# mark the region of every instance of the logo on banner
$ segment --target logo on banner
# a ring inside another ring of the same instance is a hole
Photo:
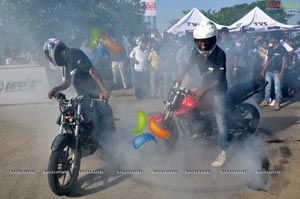
[[[31,79],[27,79],[24,81],[10,81],[6,82],[0,81],[0,92],[4,91],[5,92],[18,92],[31,91],[35,89],[37,85],[38,84],[43,82],[41,80]]]
[[[156,16],[156,0],[141,0],[141,3],[145,5],[146,8],[144,16]]]
[[[256,25],[254,26],[268,26],[267,22],[252,22]]]
[[[300,4],[297,2],[282,2],[279,0],[273,0],[271,1],[267,1],[266,4],[266,9],[269,10],[279,10],[288,8],[290,9],[294,8],[294,9],[298,7]]]
[[[194,27],[200,24],[197,22],[187,22],[188,26],[194,26]]]

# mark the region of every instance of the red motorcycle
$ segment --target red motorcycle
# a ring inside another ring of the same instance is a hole
[[[209,97],[203,99],[199,101],[192,97],[193,91],[181,87],[181,82],[174,82],[174,83],[169,92],[167,101],[165,102],[165,106],[162,112],[153,114],[149,117],[154,117],[155,123],[160,126],[160,127],[169,131],[168,137],[164,140],[169,148],[172,148],[178,139],[180,132],[183,139],[210,138],[217,135],[217,128],[213,108],[209,101],[211,101]],[[258,109],[254,104],[246,102],[245,101],[255,94],[265,89],[266,84],[263,84],[259,81],[251,81],[249,82],[237,85],[231,88],[227,91],[225,99],[226,109],[226,118],[229,136],[228,134],[229,139],[236,138],[240,139],[250,137],[256,130],[260,122],[260,113]]]

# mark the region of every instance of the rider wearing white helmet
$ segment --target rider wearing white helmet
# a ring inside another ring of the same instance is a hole
[[[227,126],[225,118],[225,94],[227,90],[226,69],[226,56],[224,52],[217,44],[217,29],[214,23],[207,21],[202,21],[195,29],[193,32],[193,36],[195,45],[190,58],[188,66],[184,72],[179,76],[182,78],[186,72],[190,69],[196,64],[200,71],[201,76],[203,77],[203,81],[200,88],[194,92],[193,96],[199,100],[205,95],[209,93],[213,95],[214,101],[216,120],[217,125],[218,129],[218,142],[221,152],[217,158],[212,164],[213,167],[220,167],[225,163],[226,159],[226,152],[225,152],[228,147],[228,133]]]
[[[209,21],[202,21],[195,29],[193,32],[193,36],[196,47],[200,54],[204,55],[202,56],[207,56],[211,54],[215,48],[216,47],[217,35],[217,30],[216,25]]]

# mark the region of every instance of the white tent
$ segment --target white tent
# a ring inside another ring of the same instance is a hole
[[[228,27],[229,28],[231,32],[238,31],[240,31],[242,27],[243,28],[247,30],[260,31],[267,30],[273,27],[274,28],[289,30],[295,29],[300,27],[299,25],[287,25],[276,21],[269,16],[259,8],[257,7],[256,7],[239,20]]]
[[[193,8],[193,9],[178,21],[177,23],[167,30],[168,33],[177,34],[185,33],[185,31],[190,31],[194,30],[197,25],[198,25],[200,21],[207,20],[211,21],[197,9],[195,8]],[[212,22],[216,24],[217,28],[220,29],[225,26],[221,25],[220,25],[212,21]]]

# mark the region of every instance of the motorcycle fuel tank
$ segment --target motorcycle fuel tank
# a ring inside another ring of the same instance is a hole
[[[183,115],[190,112],[191,111],[196,107],[197,107],[197,106],[199,102],[196,100],[190,95],[186,95],[184,100],[183,100],[179,109],[175,111],[175,115],[178,116]]]

